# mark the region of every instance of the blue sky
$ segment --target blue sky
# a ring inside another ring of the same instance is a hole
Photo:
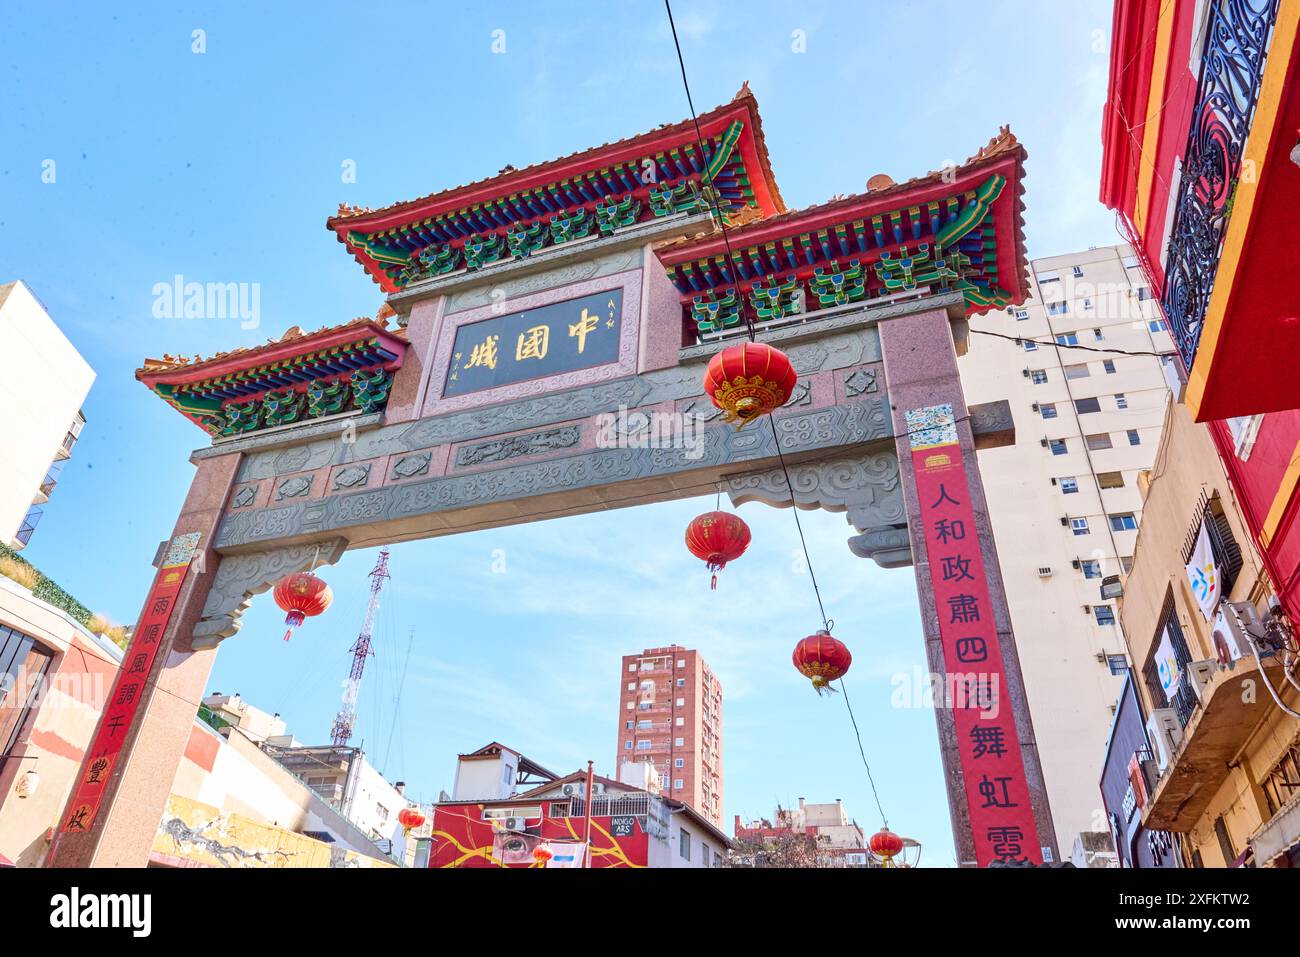
[[[193,471],[186,457],[205,437],[131,378],[141,359],[167,352],[191,355],[262,343],[295,323],[311,329],[375,313],[381,294],[323,226],[340,201],[376,207],[653,128],[688,115],[669,32],[659,3],[261,3],[108,5],[9,1],[0,20],[0,280],[23,279],[99,374],[85,408],[89,423],[27,554],[82,601],[120,621],[133,622],[149,582],[154,545],[167,536]],[[775,804],[841,799],[868,832],[879,826],[842,699],[818,699],[789,664],[792,645],[819,624],[790,513],[753,504],[739,510],[754,530],[754,545],[710,594],[706,574],[680,544],[684,523],[713,503],[698,499],[398,546],[357,725],[373,759],[427,801],[450,784],[455,755],[497,738],[563,774],[591,758],[610,772],[616,743],[619,655],[672,641],[701,649],[724,684],[725,817],[770,815]],[[966,158],[1008,122],[1028,149],[1026,223],[1031,258],[1117,242],[1112,217],[1096,202],[1111,9],[1108,3],[780,3],[677,0],[674,6],[697,109],[726,102],[746,79],[758,97],[776,177],[791,208],[860,190],[877,171],[902,179]],[[843,515],[802,513],[830,615],[856,657],[848,686],[892,827],[924,841],[929,864],[951,864],[952,849],[932,712],[891,706],[892,685],[923,662],[911,571],[884,571],[849,554]],[[210,686],[282,713],[301,740],[325,740],[360,619],[374,551],[352,553],[324,573],[337,594],[333,609],[286,645],[273,602],[259,600],[221,651]],[[236,320],[154,319],[152,288],[179,273],[188,280],[261,284],[261,328],[242,330]],[[412,630],[415,636],[396,725],[398,677]],[[206,52],[193,52],[193,30],[204,30]],[[355,162],[356,183],[341,180],[345,162]],[[491,52],[496,30],[504,31],[505,53]]]

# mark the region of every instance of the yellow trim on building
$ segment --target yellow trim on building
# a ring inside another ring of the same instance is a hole
[[[1252,163],[1257,175],[1249,180],[1239,177],[1213,289],[1201,332],[1197,353],[1190,372],[1184,400],[1197,421],[1223,326],[1224,318],[1249,230],[1258,193],[1258,171],[1262,171],[1272,144],[1272,132],[1275,125],[1300,24],[1300,0],[1281,0],[1252,124],[1243,153],[1243,168]]]
[[[1261,526],[1260,540],[1262,545],[1268,547],[1291,501],[1297,485],[1300,481],[1300,442],[1298,442],[1292,453],[1288,466],[1282,477],[1267,515]]]
[[[1145,232],[1152,183],[1154,176],[1160,129],[1159,119],[1164,107],[1173,25],[1175,18],[1174,3],[1164,3],[1158,14],[1152,74],[1145,116],[1133,215],[1134,224],[1140,237]]]

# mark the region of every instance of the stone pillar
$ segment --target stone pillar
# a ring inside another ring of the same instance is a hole
[[[199,550],[184,581],[139,699],[140,703],[125,734],[121,752],[107,782],[93,825],[83,834],[61,830],[73,800],[61,818],[46,863],[50,867],[144,867],[215,658],[215,645],[204,651],[193,651],[189,642],[221,560],[210,545],[232,487],[241,455],[235,453],[201,460],[172,536],[199,533]],[[92,755],[89,750],[76,781],[82,780]]]
[[[934,676],[947,675],[930,559],[927,552],[906,415],[907,410],[951,404],[956,420],[957,436],[968,487],[1002,660],[1000,693],[1012,708],[1039,845],[1051,849],[1053,859],[1060,861],[1014,639],[983,487],[979,473],[974,435],[959,375],[952,323],[944,308],[884,319],[879,328],[910,538],[929,667]],[[973,866],[976,858],[967,788],[959,753],[954,710],[941,697],[934,702],[956,848],[960,866]]]

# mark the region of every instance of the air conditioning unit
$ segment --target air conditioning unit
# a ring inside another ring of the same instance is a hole
[[[1029,379],[1031,374],[1029,368],[1025,367],[1022,371],[1022,376]]]
[[[562,790],[563,795],[567,797],[582,797],[585,793],[585,785],[571,783],[563,785]]]
[[[1068,526],[1070,523],[1070,519],[1068,515],[1060,517],[1060,524],[1063,526]]]
[[[1052,576],[1053,572],[1052,568],[1049,566],[1039,566],[1037,572],[1038,576],[1041,578],[1048,578]]]
[[[1255,607],[1248,602],[1234,603],[1221,603],[1212,628],[1212,638],[1219,668],[1234,668],[1236,659],[1249,657],[1253,655],[1252,633],[1259,634],[1262,630]],[[1260,648],[1262,656],[1268,654],[1271,649]]]
[[[604,794],[605,787],[601,782],[593,782],[592,787],[592,796]]]
[[[1034,402],[1031,407],[1033,412],[1038,413],[1040,410],[1039,403]]]
[[[1183,669],[1186,675],[1190,680],[1198,699],[1204,704],[1205,700],[1204,694],[1207,687],[1212,680],[1219,668],[1217,660],[1212,659],[1191,662]]]
[[[1172,762],[1176,750],[1182,739],[1182,728],[1175,710],[1171,708],[1153,710],[1147,722],[1147,732],[1158,769],[1163,773]]]
[[[1045,437],[1040,440],[1040,446],[1046,448],[1049,444],[1049,440]]]
[[[508,817],[503,820],[503,830],[510,832],[526,832],[528,829],[526,818],[517,816],[515,817]]]
[[[1080,560],[1076,558],[1071,561],[1071,567],[1076,570],[1080,569],[1081,565]]]

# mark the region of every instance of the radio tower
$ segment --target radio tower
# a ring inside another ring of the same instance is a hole
[[[375,567],[368,575],[372,580],[367,608],[361,631],[356,641],[350,650],[353,654],[353,661],[349,677],[344,685],[341,708],[334,721],[332,728],[332,743],[334,747],[346,746],[351,736],[355,719],[355,707],[366,660],[371,654],[371,638],[375,615],[379,602],[379,597],[384,581],[390,578],[387,567],[389,551],[385,548],[380,551]]]

